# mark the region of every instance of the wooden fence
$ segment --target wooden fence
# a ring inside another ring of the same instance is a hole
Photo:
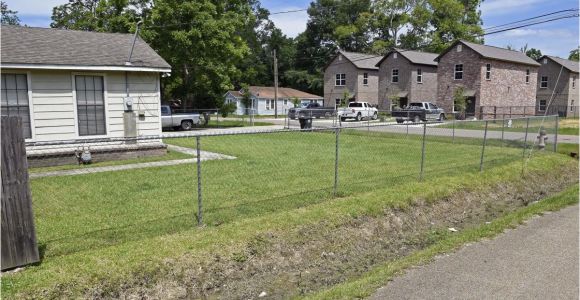
[[[1,237],[1,270],[10,269],[39,261],[39,253],[37,245],[32,207],[31,194],[28,179],[28,166],[20,116],[1,116],[1,123]]]

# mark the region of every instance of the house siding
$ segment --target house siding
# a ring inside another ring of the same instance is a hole
[[[391,99],[401,92],[408,92],[408,102],[426,101],[435,102],[435,96],[437,92],[437,67],[431,66],[414,64],[400,54],[395,59],[392,53],[379,65],[379,108],[384,109],[391,110]],[[392,69],[399,69],[399,83],[392,83],[391,80]],[[422,71],[422,83],[418,83],[416,78],[419,67]]]
[[[123,97],[125,97],[125,78],[124,72],[86,72],[51,70],[27,70],[29,77],[31,96],[29,100],[33,124],[32,131],[33,141],[65,140],[83,138],[88,138],[92,136],[79,137],[77,127],[76,100],[74,96],[74,75],[100,75],[104,77],[105,87],[105,113],[107,128],[106,137],[124,137],[123,120]],[[150,135],[161,134],[160,116],[159,77],[157,73],[129,73],[129,82],[130,96],[134,98],[134,108],[136,112],[143,109],[145,116],[137,119],[137,135]],[[4,69],[2,73],[22,73],[22,70],[14,70]]]
[[[453,97],[455,90],[461,85],[467,90],[475,90],[475,115],[483,118],[480,114],[482,107],[533,106],[535,105],[537,77],[538,67],[534,66],[488,59],[483,58],[467,46],[463,46],[461,52],[457,52],[457,44],[439,59],[437,76],[438,83],[437,104],[450,113],[453,109]],[[463,80],[454,80],[454,69],[456,64],[463,64]],[[491,63],[491,80],[485,80],[486,68],[487,63]],[[530,69],[530,84],[525,83],[526,69]],[[524,114],[534,115],[534,109],[528,109]]]
[[[578,92],[578,74],[571,72],[566,68],[548,58],[546,64],[540,59],[540,67],[537,76],[537,88],[536,105],[539,106],[540,100],[546,100],[547,105],[553,95],[553,99],[550,106],[556,110],[550,110],[551,114],[558,112],[567,115],[576,113],[578,114],[572,106],[578,106],[577,100],[579,95]],[[541,88],[541,76],[548,76],[548,88]],[[576,86],[572,88],[572,81],[574,76],[576,76]],[[560,75],[560,80],[556,86],[556,82]],[[543,113],[543,111],[538,112]]]
[[[340,54],[326,67],[324,74],[324,102],[327,106],[335,104],[336,99],[342,99],[345,92],[349,92],[358,101],[365,101],[375,105],[378,105],[378,70],[373,70],[359,69],[345,57]],[[336,86],[335,84],[336,74],[342,74],[342,73],[346,74],[346,86]],[[369,80],[369,85],[363,85],[363,74],[368,72]]]

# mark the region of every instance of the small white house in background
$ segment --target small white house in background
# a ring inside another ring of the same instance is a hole
[[[252,110],[255,115],[275,115],[275,87],[250,86],[249,89],[253,105]],[[323,106],[323,97],[311,94],[290,88],[282,88],[278,87],[278,103],[277,108],[278,114],[286,114],[288,109],[294,108],[293,99],[298,98],[301,104],[310,103],[319,103]],[[248,114],[250,113],[242,103],[243,94],[243,90],[237,91],[228,91],[225,95],[225,103],[235,103],[237,108],[235,114],[239,115]]]
[[[134,136],[161,134],[160,99],[160,75],[171,71],[170,65],[162,58],[142,39],[137,38],[130,62],[128,57],[133,41],[134,34],[104,33],[1,25],[1,115],[17,115],[21,117],[24,125],[22,129],[27,142],[34,143],[61,140],[71,140],[119,138],[127,135],[127,127],[134,126],[137,130],[129,129]],[[126,123],[126,99],[132,100],[132,109],[136,116],[131,123]]]

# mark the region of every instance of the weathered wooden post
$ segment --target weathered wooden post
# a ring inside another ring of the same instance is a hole
[[[29,185],[28,168],[21,119],[15,116],[1,116],[1,123],[1,211],[1,270],[6,270],[38,262],[39,258],[32,207],[31,194]]]

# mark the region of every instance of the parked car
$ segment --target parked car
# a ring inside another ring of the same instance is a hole
[[[445,111],[434,104],[430,102],[411,102],[406,108],[402,109],[395,109],[392,111],[392,115],[396,120],[397,123],[402,123],[405,121],[411,121],[415,123],[418,123],[422,121],[427,122],[425,121],[431,120],[444,121],[446,117],[445,116]]]
[[[199,113],[174,113],[170,106],[166,105],[161,105],[161,119],[163,128],[170,128],[186,130],[191,130],[195,124],[195,126],[202,124],[201,117]]]
[[[324,107],[318,103],[314,102],[310,103],[303,107],[293,108],[289,109],[288,114],[289,119],[305,118],[320,118],[322,117],[329,118],[335,115],[335,107]]]
[[[343,108],[339,110],[338,114],[341,121],[345,121],[347,119],[355,119],[356,121],[360,121],[364,118],[370,118],[374,120],[378,119],[378,110],[374,107],[372,107],[369,103],[365,102],[350,102],[347,108]]]

